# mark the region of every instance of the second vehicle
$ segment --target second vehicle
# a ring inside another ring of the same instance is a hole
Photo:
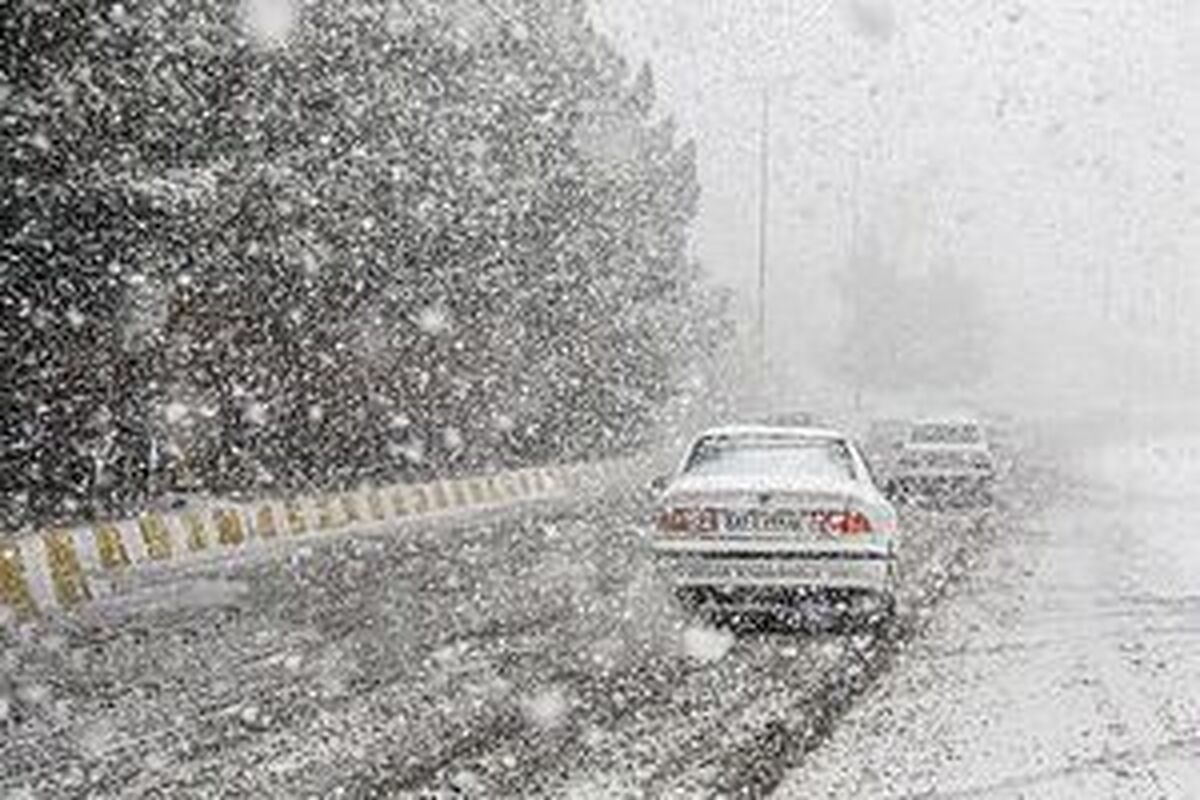
[[[901,499],[958,505],[990,505],[996,472],[995,462],[982,425],[973,419],[956,417],[923,420],[913,424],[896,462],[895,469],[889,480],[889,495]]]

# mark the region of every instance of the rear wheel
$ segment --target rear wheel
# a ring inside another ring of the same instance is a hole
[[[715,604],[711,591],[701,587],[681,587],[675,589],[674,593],[676,601],[689,616],[701,614],[707,610],[711,610]]]
[[[897,606],[895,595],[889,590],[861,590],[853,593],[844,600],[833,606],[835,623],[838,629],[848,632],[868,630],[876,631],[885,629],[891,625],[896,616]]]
[[[889,590],[873,594],[873,604],[868,606],[868,621],[884,625],[891,623],[897,615],[897,602],[895,594]]]

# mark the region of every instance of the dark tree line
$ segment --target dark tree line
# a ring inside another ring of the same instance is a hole
[[[714,336],[716,301],[704,291],[686,253],[686,232],[698,198],[693,151],[656,115],[650,70],[632,74],[610,44],[590,27],[580,2],[479,3],[474,27],[442,11],[374,0],[321,0],[301,5],[286,41],[259,41],[247,33],[241,4],[232,0],[179,0],[129,5],[103,0],[9,0],[0,19],[4,41],[0,221],[0,307],[4,344],[0,357],[0,475],[9,523],[118,512],[170,488],[278,491],[615,453],[638,446],[650,431],[655,410],[673,395]]]

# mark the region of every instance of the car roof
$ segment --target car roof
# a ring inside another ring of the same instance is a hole
[[[696,438],[713,437],[753,437],[799,439],[843,439],[847,438],[843,433],[832,429],[808,426],[757,425],[744,424],[720,426],[705,430]]]

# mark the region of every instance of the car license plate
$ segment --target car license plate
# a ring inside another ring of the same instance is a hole
[[[722,530],[732,533],[812,533],[820,529],[811,512],[793,509],[777,509],[773,510],[749,509],[747,510],[726,510],[722,516]]]

